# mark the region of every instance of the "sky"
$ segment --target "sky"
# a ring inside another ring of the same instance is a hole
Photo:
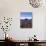
[[[21,12],[20,15],[22,17],[32,17],[32,12]]]

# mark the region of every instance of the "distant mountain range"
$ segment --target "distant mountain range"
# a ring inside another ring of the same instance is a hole
[[[22,17],[19,19],[32,19],[32,17]]]

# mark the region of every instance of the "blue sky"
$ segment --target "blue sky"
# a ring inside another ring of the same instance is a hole
[[[21,12],[20,15],[22,17],[32,17],[32,12]]]

